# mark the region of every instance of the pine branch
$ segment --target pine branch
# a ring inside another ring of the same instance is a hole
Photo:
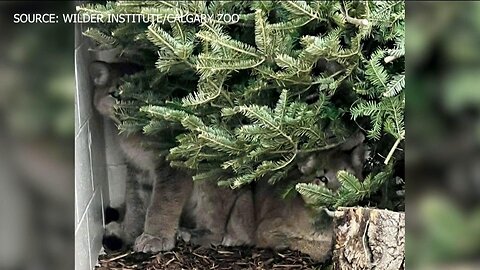
[[[197,60],[196,67],[198,71],[202,73],[203,76],[207,77],[212,75],[219,71],[233,71],[247,69],[251,69],[256,67],[262,64],[266,59],[247,59],[235,58],[217,57],[212,55],[206,54],[199,54]]]
[[[176,49],[175,48],[180,46],[174,38],[160,27],[157,25],[153,24],[148,27],[148,31],[147,36],[151,42],[155,44],[156,46],[167,49],[173,53],[175,53]]]
[[[379,88],[382,89],[382,92],[387,89],[387,81],[389,80],[389,76],[382,65],[380,63],[380,59],[382,59],[384,54],[385,53],[381,50],[377,50],[372,56],[370,60],[368,62],[368,66],[366,71],[366,75],[367,77],[374,86]]]
[[[313,9],[308,5],[306,1],[282,1],[281,3],[284,8],[290,12],[296,15],[301,15],[299,16],[305,15],[310,17],[314,19],[318,19],[319,18],[319,14]]]
[[[295,188],[305,199],[306,203],[313,205],[334,205],[336,201],[336,197],[332,191],[323,186],[318,185],[310,183],[298,183]]]
[[[267,25],[265,17],[265,13],[261,10],[260,9],[256,11],[255,16],[255,39],[256,45],[259,51],[263,53],[265,55],[269,55],[272,53],[272,49],[273,43],[272,45],[273,40],[270,36],[271,34],[269,30],[267,29]]]
[[[199,81],[198,90],[190,94],[182,99],[183,106],[191,106],[193,107],[208,103],[218,98],[222,93],[223,89],[223,84],[225,76],[213,79],[206,79]]]
[[[288,94],[287,90],[283,90],[279,98],[276,106],[274,110],[275,119],[279,124],[279,129],[281,129],[283,124],[287,108],[287,94]]]
[[[224,171],[220,169],[213,169],[215,170],[206,171],[208,172],[199,173],[193,176],[193,180],[196,181],[213,181],[221,179],[223,177]]]
[[[219,49],[223,48],[238,52],[242,55],[246,55],[251,56],[258,58],[261,56],[256,52],[255,48],[243,43],[229,38],[225,36],[218,33],[212,35],[212,33],[208,31],[204,31],[202,30],[195,35],[205,41],[211,43],[214,48]],[[213,36],[217,36],[219,38],[213,38]]]
[[[383,95],[387,97],[390,97],[398,95],[404,89],[405,85],[405,74],[401,74],[393,76],[392,80],[388,82],[387,89],[387,90]]]
[[[335,192],[321,185],[317,185],[312,183],[300,183],[296,185],[296,190],[300,193],[307,203],[315,207],[322,207],[337,208],[341,206],[347,206],[354,205],[377,192],[386,181],[391,178],[392,170],[392,166],[387,166],[384,171],[374,175],[369,174],[363,182],[351,174],[345,171],[339,171],[337,175],[338,180],[342,183],[341,187]]]
[[[116,39],[104,33],[97,29],[93,28],[89,28],[82,34],[94,40],[99,43],[102,47],[112,48],[116,46],[118,43]]]
[[[288,32],[293,30],[298,29],[306,25],[315,19],[316,18],[308,18],[303,17],[299,18],[296,18],[291,20],[287,22],[282,22],[271,24],[268,26],[273,30],[283,32]]]

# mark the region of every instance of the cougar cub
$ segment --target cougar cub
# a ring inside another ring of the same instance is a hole
[[[104,245],[107,250],[128,248],[133,245],[133,250],[141,252],[157,252],[171,249],[175,246],[176,234],[182,231],[181,235],[194,243],[204,245],[217,244],[232,245],[251,244],[253,236],[253,200],[251,190],[246,188],[236,191],[218,188],[216,183],[211,181],[193,182],[191,176],[187,172],[171,168],[167,162],[141,146],[148,138],[142,134],[128,135],[116,135],[118,139],[118,145],[124,152],[128,165],[128,175],[125,200],[125,210],[121,223],[113,222],[107,225],[104,237]],[[120,64],[115,65],[97,61],[92,63],[90,67],[90,73],[95,86],[94,105],[101,114],[118,123],[114,113],[114,107],[116,100],[115,95],[122,76],[129,71],[128,64],[120,68]],[[179,226],[185,226],[184,230],[179,230]]]
[[[255,189],[255,207],[257,223],[256,244],[260,247],[268,247],[278,249],[288,248],[300,251],[309,255],[316,260],[323,261],[328,257],[331,251],[333,242],[333,229],[330,218],[326,215],[319,218],[308,209],[300,196],[288,199],[283,199],[279,196],[282,186],[273,187],[265,183],[259,182]],[[289,175],[290,183],[298,181],[302,174],[307,176],[310,181],[321,184],[336,190],[340,185],[335,174],[340,170],[346,170],[361,178],[362,169],[365,159],[365,148],[362,143],[364,139],[364,135],[356,135],[340,146],[330,151],[308,157],[305,162],[299,164],[298,169]]]
[[[344,170],[356,176],[360,179],[363,179],[362,172],[363,166],[367,156],[368,155],[366,147],[363,143],[365,137],[362,133],[357,132],[348,139],[345,143],[330,151],[309,155],[305,161],[298,164],[298,168],[303,175],[312,180],[312,182],[319,185],[323,185],[332,190],[336,190],[340,187],[340,183],[337,178],[337,171]]]

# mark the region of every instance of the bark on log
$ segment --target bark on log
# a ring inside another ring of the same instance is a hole
[[[367,269],[390,270],[405,270],[405,212],[394,212],[386,210],[363,208],[341,208],[335,211],[334,220],[334,225],[335,245],[333,253],[333,263],[334,269],[342,270],[349,269],[362,270]]]

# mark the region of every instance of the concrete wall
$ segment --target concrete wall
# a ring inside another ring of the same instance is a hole
[[[75,113],[75,270],[88,270],[94,268],[100,249],[104,223],[103,208],[109,201],[108,183],[107,178],[105,147],[103,120],[94,110],[92,106],[92,87],[88,73],[88,64],[90,60],[88,50],[89,42],[80,35],[80,24],[76,28],[75,68],[76,80]]]

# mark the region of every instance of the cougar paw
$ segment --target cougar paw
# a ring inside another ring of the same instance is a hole
[[[251,243],[252,241],[248,239],[239,239],[239,238],[228,235],[225,235],[223,238],[222,242],[222,246],[231,246],[229,247],[236,246],[246,246],[251,245]]]
[[[197,245],[206,247],[210,247],[212,245],[216,246],[221,244],[222,236],[222,235],[217,233],[213,233],[209,230],[203,229],[189,229],[191,230],[181,231],[179,232],[185,242],[189,242],[193,244],[193,245]]]
[[[126,249],[127,247],[127,242],[124,235],[123,231],[120,225],[116,222],[111,222],[106,226],[102,241],[103,246],[105,249],[107,253],[114,252],[122,251]]]
[[[157,253],[161,251],[167,251],[173,249],[175,246],[175,241],[174,237],[170,238],[160,237],[155,236],[145,233],[144,233],[137,238],[134,245],[134,251],[138,252],[149,253]]]
[[[179,228],[179,229],[177,233],[177,238],[178,240],[182,240],[186,242],[190,242],[192,236],[191,232],[187,229]]]

